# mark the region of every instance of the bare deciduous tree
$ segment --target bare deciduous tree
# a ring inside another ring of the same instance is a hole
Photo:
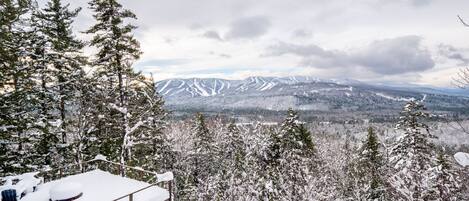
[[[460,69],[458,73],[452,78],[452,84],[461,89],[465,89],[465,90],[469,89],[469,67],[465,67]],[[467,127],[463,125],[463,122],[455,120],[457,121],[447,122],[450,127],[457,129],[464,133],[469,134],[469,128],[465,128]],[[465,20],[459,15],[457,15],[457,16],[459,20],[465,27],[469,27],[469,24],[465,22]]]

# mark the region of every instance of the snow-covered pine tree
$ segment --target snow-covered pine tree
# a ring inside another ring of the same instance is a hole
[[[270,198],[274,199],[283,198],[288,198],[302,200],[306,200],[311,199],[311,193],[307,188],[310,181],[308,176],[312,175],[315,166],[317,165],[314,156],[315,151],[310,132],[305,128],[303,123],[299,121],[299,118],[296,112],[289,108],[286,118],[282,124],[279,132],[274,134],[272,138],[271,153],[270,159],[272,164],[270,168],[271,183],[272,189]]]
[[[15,135],[15,128],[18,123],[15,117],[11,112],[11,107],[14,99],[12,96],[14,92],[13,89],[13,81],[12,74],[14,62],[18,59],[13,52],[15,52],[13,44],[11,44],[13,36],[15,36],[12,27],[16,20],[22,14],[18,8],[15,1],[0,1],[0,68],[2,69],[0,72],[0,130],[0,138],[1,142],[0,147],[0,176],[11,174],[15,171],[14,165],[16,158],[13,154],[16,150],[13,144],[12,135]]]
[[[47,39],[47,48],[46,52],[47,56],[47,64],[51,66],[50,72],[54,80],[51,87],[56,96],[56,108],[59,113],[60,126],[59,129],[59,138],[64,145],[67,141],[67,120],[66,116],[67,111],[66,104],[75,98],[77,85],[82,83],[77,83],[83,75],[84,59],[81,55],[81,50],[84,46],[83,42],[75,38],[72,31],[72,24],[74,19],[78,14],[81,8],[70,10],[69,4],[63,5],[61,0],[50,0],[47,4],[45,8],[40,11],[36,15],[41,21],[39,25],[41,31]]]
[[[0,172],[4,175],[9,174],[19,173],[31,170],[30,162],[31,156],[31,141],[30,136],[32,129],[37,124],[34,112],[37,101],[36,96],[34,92],[36,84],[33,78],[35,69],[31,62],[31,57],[33,54],[33,46],[32,42],[34,38],[30,28],[30,15],[33,7],[30,1],[26,0],[6,0],[0,2],[0,66],[1,70],[0,77],[0,125],[1,151],[0,155],[1,163],[1,168]]]
[[[338,184],[337,173],[335,172],[327,165],[319,154],[313,141],[313,137],[310,131],[306,128],[306,124],[302,123],[298,125],[299,138],[299,142],[301,142],[303,153],[299,155],[301,159],[302,158],[301,162],[303,163],[304,170],[306,177],[300,179],[305,179],[307,182],[305,186],[300,189],[305,191],[305,195],[300,196],[307,200],[334,200],[339,199],[337,192],[336,194]]]
[[[33,45],[33,53],[31,58],[31,62],[35,69],[36,69],[34,78],[38,81],[34,90],[36,95],[37,101],[36,127],[36,131],[31,134],[31,137],[34,141],[34,145],[35,159],[32,163],[37,171],[49,168],[52,164],[54,160],[50,157],[53,155],[57,156],[57,143],[59,143],[59,139],[52,133],[55,128],[52,123],[53,119],[54,105],[54,94],[49,86],[52,82],[53,78],[47,63],[47,39],[43,32],[41,32],[41,20],[34,14],[38,12],[38,7],[35,7],[32,15],[31,16],[31,23],[32,33],[34,36],[31,42]]]
[[[174,198],[176,200],[186,200],[190,199],[190,195],[194,192],[193,183],[194,179],[192,177],[192,168],[193,170],[192,162],[190,157],[193,143],[192,142],[193,138],[192,134],[188,132],[192,126],[190,121],[178,121],[168,125],[167,135],[171,137],[173,144],[172,144],[175,162],[173,165],[175,167],[172,171],[175,176],[175,185],[173,186]]]
[[[342,149],[343,154],[344,158],[343,159],[342,176],[343,178],[341,183],[341,187],[342,195],[345,200],[353,200],[358,199],[357,186],[357,179],[355,174],[356,162],[354,159],[354,157],[356,154],[355,148],[352,143],[352,136],[350,130],[347,130],[345,134],[345,140]]]
[[[459,180],[462,181],[469,181],[469,166],[465,166],[465,167],[458,166],[460,164],[457,164],[456,170],[459,176]],[[467,182],[461,182],[460,185],[460,189],[461,199],[459,200],[469,200],[469,183]],[[467,148],[466,150],[468,150]]]
[[[133,165],[152,171],[159,172],[170,171],[174,170],[175,156],[172,145],[172,141],[163,130],[167,127],[165,120],[167,116],[167,112],[163,107],[164,101],[158,93],[153,79],[141,83],[143,84],[142,88],[140,88],[138,98],[131,104],[135,105],[135,110],[143,116],[147,116],[147,120],[145,124],[134,136],[133,144],[134,144],[132,157],[129,162]]]
[[[240,132],[233,119],[228,125],[226,130],[223,134],[223,139],[221,146],[222,147],[220,156],[222,156],[221,160],[222,162],[221,166],[219,170],[220,179],[219,183],[218,196],[221,200],[234,199],[239,200],[243,198],[244,189],[243,188],[243,184],[245,184],[245,175],[246,177],[245,168],[246,146]]]
[[[138,41],[133,36],[132,32],[136,27],[123,21],[137,18],[130,10],[125,9],[115,0],[101,1],[103,0],[94,0],[89,3],[91,9],[95,12],[94,17],[98,22],[86,32],[94,35],[90,45],[98,47],[98,52],[92,66],[96,66],[95,75],[101,84],[97,86],[99,91],[96,96],[101,104],[98,108],[101,121],[97,128],[99,132],[99,137],[102,141],[101,152],[106,155],[112,160],[118,159],[122,165],[125,165],[130,158],[132,142],[135,138],[136,133],[145,123],[150,122],[152,117],[144,115],[140,112],[146,112],[139,109],[140,106],[134,104],[138,102],[143,77],[133,71],[131,65],[141,54]],[[124,168],[121,168],[121,174],[125,174]]]
[[[269,134],[268,143],[268,149],[266,152],[267,156],[264,163],[261,165],[265,165],[266,171],[263,175],[263,179],[265,183],[260,185],[264,185],[266,189],[260,189],[267,191],[262,191],[262,199],[273,200],[279,200],[283,194],[282,189],[282,181],[283,183],[282,174],[282,169],[280,165],[281,161],[285,160],[282,156],[282,138],[281,131],[270,130]]]
[[[40,20],[38,24],[39,30],[44,36],[46,41],[45,58],[46,72],[52,80],[46,80],[46,85],[47,91],[53,94],[53,110],[49,114],[49,120],[55,128],[51,129],[43,138],[41,143],[42,149],[51,149],[55,146],[57,152],[54,160],[58,160],[63,162],[56,162],[53,164],[59,164],[70,163],[74,161],[73,147],[69,146],[74,142],[69,141],[75,136],[67,136],[67,133],[73,133],[74,129],[72,122],[76,117],[70,115],[75,114],[74,110],[78,96],[77,92],[81,84],[85,62],[84,58],[81,54],[81,50],[84,46],[84,43],[76,38],[72,31],[72,24],[75,18],[78,14],[81,8],[70,10],[68,4],[63,5],[61,0],[50,0],[43,9],[34,15]],[[60,142],[48,142],[54,137],[58,138]],[[57,144],[52,147],[50,143]]]
[[[357,180],[356,184],[357,184],[356,188],[358,189],[358,199],[363,200],[385,200],[385,190],[384,181],[385,177],[383,156],[380,151],[381,145],[380,141],[373,128],[374,127],[369,127],[368,130],[367,137],[363,144],[359,150],[358,157],[354,159],[356,165],[354,168],[354,176]]]
[[[78,86],[77,91],[77,98],[74,104],[76,109],[72,111],[74,118],[72,122],[74,130],[72,136],[72,146],[75,162],[79,164],[81,172],[85,170],[81,163],[84,161],[92,160],[97,154],[101,154],[99,150],[101,142],[97,135],[97,128],[100,121],[99,111],[96,106],[100,106],[96,98],[97,91],[95,87],[98,83],[95,77],[83,75],[80,81],[81,85]]]
[[[193,121],[192,132],[193,137],[194,135],[193,148],[191,158],[193,165],[192,177],[194,178],[193,185],[195,189],[195,200],[210,200],[210,198],[214,197],[216,192],[216,184],[215,184],[217,172],[219,169],[219,160],[218,155],[219,151],[218,147],[215,142],[214,135],[207,127],[204,115],[200,113],[197,113]]]
[[[246,151],[245,162],[246,180],[244,184],[245,188],[244,199],[240,200],[264,200],[268,198],[272,189],[271,186],[271,178],[268,174],[271,172],[274,161],[271,157],[271,136],[275,136],[270,133],[278,132],[272,127],[264,126],[258,122],[248,128],[243,135],[245,138]]]
[[[434,147],[430,141],[431,135],[428,130],[428,126],[422,121],[429,116],[424,105],[420,102],[412,100],[405,104],[403,111],[401,113],[400,119],[396,127],[403,130],[403,135],[398,138],[391,150],[389,158],[391,166],[393,169],[393,174],[390,179],[390,184],[394,191],[392,196],[394,200],[422,200],[427,187],[425,176],[428,170],[434,166],[436,160]]]
[[[451,163],[446,154],[442,150],[438,153],[437,160],[437,165],[431,168],[427,174],[426,183],[428,187],[423,197],[424,200],[447,201],[451,201],[464,200],[463,196],[465,196],[461,194],[461,180],[458,173]]]

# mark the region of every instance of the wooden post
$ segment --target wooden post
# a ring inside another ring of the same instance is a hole
[[[168,184],[169,197],[169,201],[172,201],[172,181],[169,181]]]
[[[129,201],[133,201],[133,194],[130,194],[129,197]]]

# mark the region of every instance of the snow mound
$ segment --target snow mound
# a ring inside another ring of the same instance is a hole
[[[64,200],[76,197],[79,197],[82,193],[82,188],[83,188],[81,184],[73,182],[63,182],[65,183],[58,184],[51,188],[50,191],[50,198],[53,200]]]
[[[107,158],[103,155],[99,154],[95,156],[94,160],[98,160],[107,161]]]
[[[21,175],[13,176],[8,176],[0,179],[4,182],[4,184],[0,186],[0,192],[4,190],[12,189],[16,190],[17,194],[19,195],[32,193],[38,185],[40,185],[43,181],[43,179],[36,176],[39,172],[33,172],[29,173],[26,173]],[[13,182],[15,180],[18,182]]]
[[[457,164],[459,164],[464,167],[469,166],[469,153],[459,152],[454,155],[455,160],[459,163]]]
[[[174,176],[172,172],[168,172],[161,174],[159,174],[155,175],[157,176],[157,181],[160,182],[170,181],[174,179]]]

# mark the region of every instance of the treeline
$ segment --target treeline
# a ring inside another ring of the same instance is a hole
[[[0,174],[5,175],[49,169],[92,159],[98,153],[105,155],[111,160],[126,164],[145,167],[149,170],[160,170],[161,158],[165,140],[162,131],[165,125],[166,111],[162,110],[163,101],[156,91],[153,81],[132,70],[132,64],[141,54],[138,41],[134,38],[132,32],[136,27],[128,23],[128,19],[136,19],[135,15],[114,0],[91,0],[89,6],[97,23],[84,32],[92,36],[92,40],[87,42],[77,39],[72,29],[73,23],[81,8],[73,9],[59,0],[51,0],[42,8],[33,0],[1,0],[0,6]],[[86,46],[96,49],[96,54],[90,58],[84,57],[83,50]]]
[[[424,123],[428,115],[420,103],[412,101],[405,105],[398,125],[403,135],[391,143],[382,143],[373,128],[369,129],[367,139],[362,143],[354,143],[352,133],[346,133],[344,141],[333,141],[329,138],[312,133],[299,118],[295,111],[289,110],[281,125],[258,125],[245,129],[232,122],[207,122],[202,114],[197,114],[189,124],[166,121],[167,113],[163,108],[164,102],[155,89],[153,81],[133,71],[132,64],[141,54],[139,44],[131,33],[136,27],[126,22],[137,17],[130,11],[125,9],[115,0],[92,0],[89,4],[97,23],[84,32],[93,36],[91,41],[85,42],[77,39],[72,30],[73,21],[81,9],[72,9],[57,0],[50,0],[45,7],[40,8],[33,0],[1,0],[0,8],[0,176],[50,169],[93,159],[98,154],[103,154],[110,160],[156,172],[173,171],[176,176],[175,197],[180,200],[469,200],[463,171],[453,164],[446,154],[432,143],[429,128]],[[83,50],[87,45],[96,49],[96,54],[90,58],[84,57]],[[331,146],[340,152],[336,156],[330,157]]]
[[[190,122],[172,123],[169,136],[173,139],[175,162],[173,170],[176,174],[176,199],[181,200],[446,200],[468,200],[468,172],[455,163],[443,148],[433,143],[434,137],[425,122],[429,116],[421,102],[412,101],[406,104],[397,123],[401,136],[397,138],[383,140],[377,135],[379,128],[369,127],[364,141],[358,140],[352,132],[324,134],[312,133],[299,118],[295,111],[289,110],[281,125],[238,125],[223,119],[207,120],[200,113]]]

